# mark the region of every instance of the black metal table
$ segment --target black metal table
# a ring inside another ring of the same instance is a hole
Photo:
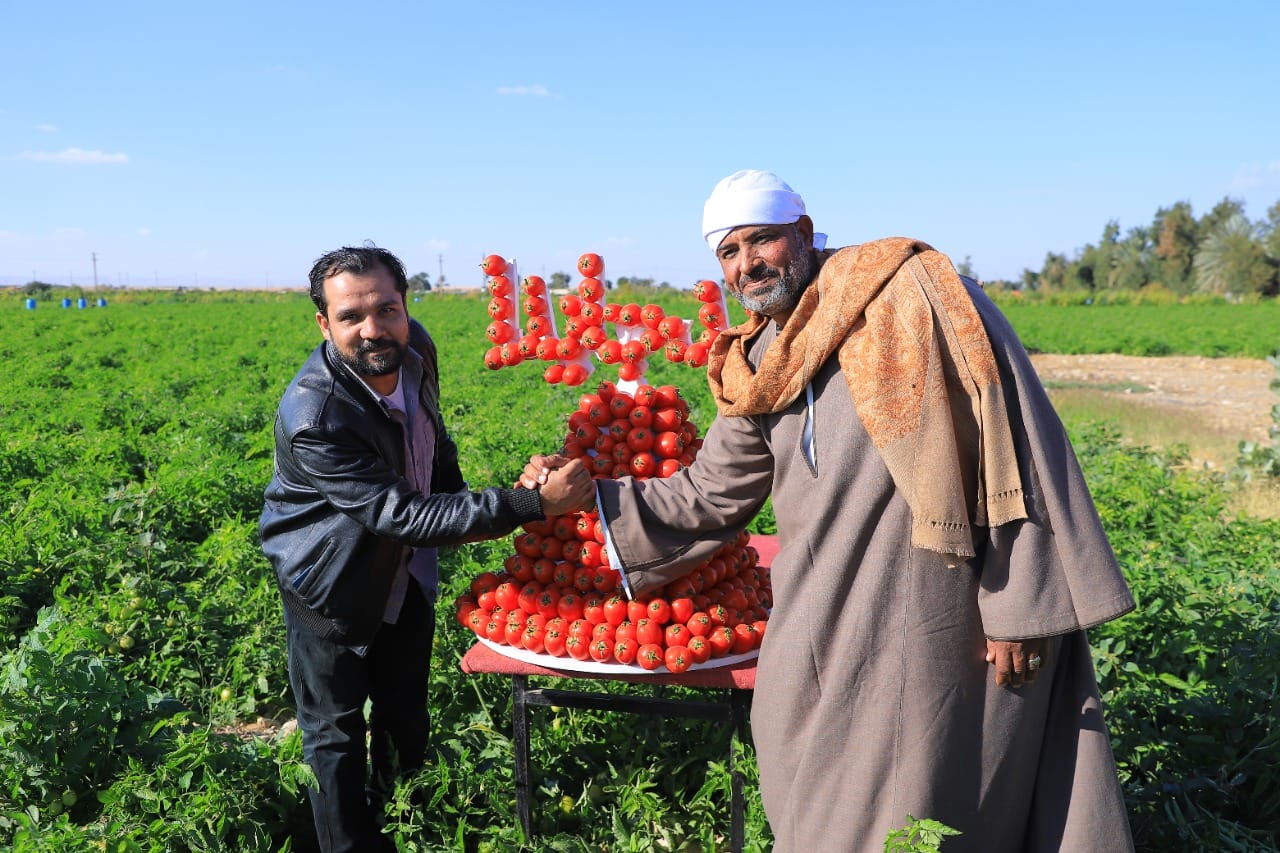
[[[511,677],[513,701],[513,733],[517,814],[526,840],[532,840],[530,771],[529,764],[530,706],[560,706],[673,718],[716,720],[730,729],[731,814],[731,849],[736,853],[744,849],[745,823],[742,774],[734,764],[732,739],[746,740],[746,723],[755,682],[755,660],[750,660],[727,666],[692,670],[678,675],[664,672],[637,675],[584,673],[552,669],[502,655],[478,641],[461,660],[463,672],[497,674]],[[718,690],[721,697],[709,700],[677,699],[658,696],[624,695],[589,690],[530,687],[530,677],[552,677],[564,679],[621,681],[649,685],[671,685]]]

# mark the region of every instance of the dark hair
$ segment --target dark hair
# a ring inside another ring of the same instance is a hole
[[[370,241],[359,247],[346,247],[326,253],[316,260],[310,272],[310,296],[319,311],[327,317],[327,301],[322,287],[327,279],[345,273],[360,275],[369,274],[380,266],[394,278],[396,290],[404,297],[407,292],[407,279],[405,269],[401,261],[392,253],[375,245]]]

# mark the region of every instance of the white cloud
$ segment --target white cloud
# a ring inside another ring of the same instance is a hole
[[[1231,182],[1230,189],[1239,191],[1257,189],[1280,183],[1280,159],[1264,164],[1247,164],[1238,171]]]
[[[57,127],[54,125],[46,123],[36,124],[34,129],[43,132],[52,133],[57,131]]]
[[[538,84],[533,85],[507,86],[497,88],[497,94],[502,95],[545,97],[549,97],[552,95],[545,86]]]
[[[68,148],[58,152],[23,152],[16,155],[16,159],[40,162],[49,162],[82,165],[121,164],[128,162],[128,155],[121,153],[107,153],[99,151],[89,151],[77,148]]]

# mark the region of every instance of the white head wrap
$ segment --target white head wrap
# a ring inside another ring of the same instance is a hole
[[[702,225],[703,235],[713,253],[726,235],[735,228],[748,225],[794,224],[806,211],[804,200],[774,173],[760,170],[740,170],[721,180],[715,187],[705,203]],[[819,250],[825,248],[826,234],[814,233],[814,247]]]

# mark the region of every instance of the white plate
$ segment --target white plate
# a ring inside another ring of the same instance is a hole
[[[496,643],[486,638],[478,638],[484,645],[503,656],[541,667],[566,671],[608,675],[672,675],[665,665],[653,670],[646,670],[637,664],[603,663],[589,659],[581,661],[567,656],[559,657],[531,652],[525,649]],[[712,669],[758,658],[758,648],[750,652],[713,658],[704,663],[691,665],[689,670]]]

